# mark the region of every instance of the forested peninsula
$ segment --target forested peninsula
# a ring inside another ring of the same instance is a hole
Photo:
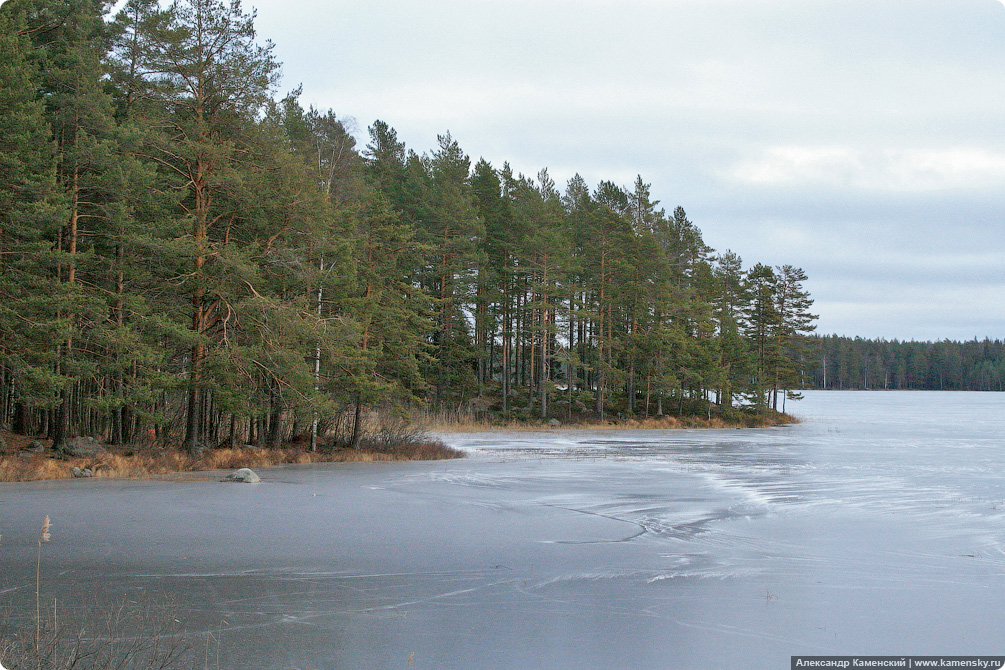
[[[180,446],[192,452],[227,444],[357,445],[367,416],[402,416],[411,409],[488,421],[604,421],[665,416],[718,418],[736,423],[771,414],[812,368],[803,344],[815,321],[801,268],[743,264],[736,254],[711,250],[683,208],[661,209],[641,176],[628,186],[603,181],[593,187],[577,174],[560,188],[544,168],[532,178],[469,156],[448,131],[424,154],[406,147],[389,124],[374,120],[361,147],[342,116],[301,104],[299,90],[279,95],[280,71],[270,44],[257,41],[251,13],[219,0],[179,0],[165,9],[155,0],[130,0],[112,17],[97,0],[8,0],[0,11],[0,423],[17,434],[44,436],[57,448],[72,436],[87,435],[110,444]]]

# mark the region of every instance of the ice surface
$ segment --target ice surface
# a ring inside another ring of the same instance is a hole
[[[0,485],[0,607],[33,607],[38,527],[46,513],[53,519],[52,541],[43,547],[43,591],[67,604],[171,597],[192,633],[212,633],[224,668],[405,668],[445,669],[784,668],[794,654],[1001,654],[1000,614],[1005,596],[1005,470],[1002,466],[1005,394],[893,392],[814,392],[790,409],[806,420],[797,426],[758,430],[684,431],[556,431],[444,435],[446,441],[469,452],[464,460],[432,463],[314,465],[261,470],[263,484],[243,488],[213,481],[124,482],[99,480]]]

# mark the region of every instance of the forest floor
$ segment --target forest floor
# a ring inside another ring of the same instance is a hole
[[[435,460],[463,457],[463,452],[453,449],[434,439],[429,439],[391,447],[364,446],[359,449],[345,448],[325,448],[313,452],[301,446],[289,446],[276,449],[249,447],[208,449],[196,456],[178,448],[165,448],[101,445],[108,452],[89,456],[65,457],[53,451],[49,441],[0,430],[0,482],[15,482],[73,478],[73,468],[91,471],[87,476],[122,478],[147,478],[183,473],[196,473],[217,470],[264,467],[284,464],[309,463]],[[33,441],[45,447],[39,451],[28,450]]]

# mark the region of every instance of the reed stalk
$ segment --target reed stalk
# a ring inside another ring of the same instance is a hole
[[[36,570],[36,589],[35,593],[36,607],[36,623],[35,646],[36,653],[40,650],[41,629],[40,592],[40,574],[41,552],[43,542],[49,542],[51,538],[50,531],[50,518],[46,514],[38,539],[38,546]],[[41,661],[39,655],[39,664]]]

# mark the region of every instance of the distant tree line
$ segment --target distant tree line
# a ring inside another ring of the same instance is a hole
[[[118,444],[151,437],[193,448],[239,441],[274,445],[299,435],[345,434],[354,443],[362,407],[404,407],[415,403],[520,418],[637,416],[772,407],[807,374],[802,343],[814,320],[802,270],[791,266],[745,268],[732,252],[715,256],[680,206],[667,215],[640,176],[628,189],[605,180],[592,189],[577,174],[561,193],[545,169],[533,179],[467,156],[448,132],[428,154],[408,150],[387,123],[374,121],[363,149],[334,112],[301,107],[298,91],[276,100],[279,71],[270,46],[256,43],[252,17],[235,2],[180,0],[165,8],[156,0],[128,0],[113,18],[98,0],[8,0],[0,15],[0,424],[61,442],[73,434],[99,435]]]
[[[853,338],[830,335],[808,339],[818,363],[807,381],[807,387],[833,389],[892,389],[1005,391],[1005,342],[990,339],[961,342],[948,341],[924,342]]]

